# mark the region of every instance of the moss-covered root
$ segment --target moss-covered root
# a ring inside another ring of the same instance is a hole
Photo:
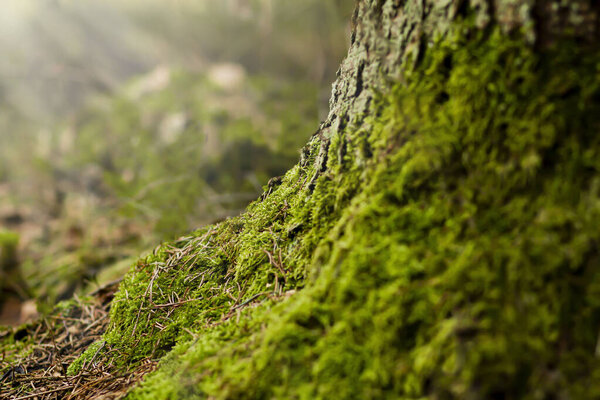
[[[371,114],[359,128],[346,127],[329,140],[313,139],[301,164],[288,173],[266,198],[253,204],[244,215],[157,249],[127,276],[113,305],[112,325],[105,337],[108,348],[119,350],[121,364],[165,355],[160,368],[131,393],[129,398],[395,398],[478,399],[600,398],[600,369],[597,346],[600,323],[600,135],[600,52],[564,44],[538,55],[519,39],[512,40],[496,29],[483,32],[462,27],[426,51],[417,69],[405,72],[404,81],[374,102]]]

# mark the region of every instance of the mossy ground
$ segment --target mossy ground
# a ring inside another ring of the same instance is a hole
[[[120,355],[113,361],[132,366],[147,358],[162,358],[161,367],[130,394],[130,398],[529,398],[600,398],[597,340],[600,326],[600,275],[598,271],[600,230],[600,56],[597,51],[565,44],[540,54],[494,29],[484,32],[462,28],[427,50],[417,68],[405,72],[403,81],[379,97],[360,127],[347,126],[332,138],[313,137],[301,161],[242,215],[162,246],[131,269],[114,301],[105,344]]]

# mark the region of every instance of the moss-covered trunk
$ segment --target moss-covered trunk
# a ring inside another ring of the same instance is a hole
[[[591,0],[401,0],[362,0],[357,2],[353,19],[352,43],[347,57],[340,67],[330,102],[330,113],[322,128],[345,126],[345,120],[355,121],[370,113],[370,105],[376,90],[387,92],[391,82],[403,81],[404,69],[417,65],[429,48],[434,48],[460,25],[464,25],[465,18],[470,19],[469,26],[487,33],[499,28],[506,37],[516,39],[539,54],[568,37],[572,46],[593,45],[598,38],[600,4]],[[481,42],[480,36],[474,35],[467,40]]]
[[[132,268],[113,301],[110,326],[102,341],[82,357],[133,369],[146,359],[161,359],[160,368],[129,394],[133,398],[286,398],[578,399],[599,397],[600,251],[600,69],[598,3],[593,1],[507,0],[486,1],[364,0],[357,2],[351,48],[334,85],[329,116],[304,149],[299,164],[281,178],[272,180],[262,198],[253,203],[244,214],[160,247]],[[72,375],[89,362],[78,362],[69,369]]]

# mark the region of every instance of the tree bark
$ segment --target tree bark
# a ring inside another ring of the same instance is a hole
[[[358,124],[361,117],[368,113],[374,90],[385,90],[391,80],[402,79],[402,71],[408,63],[416,64],[424,51],[446,35],[455,20],[468,14],[473,16],[479,29],[490,29],[494,26],[499,26],[506,35],[520,31],[524,42],[541,50],[567,37],[581,44],[593,44],[600,38],[600,4],[592,0],[577,0],[565,2],[558,0],[362,0],[357,2],[353,18],[353,30],[351,44],[348,54],[338,70],[338,78],[334,84],[330,101],[330,113],[321,128],[330,136],[334,127],[345,126],[346,119]]]

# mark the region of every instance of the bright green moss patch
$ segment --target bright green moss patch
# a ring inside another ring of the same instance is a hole
[[[154,253],[138,263],[126,278],[113,303],[111,329],[106,336],[107,342],[123,351],[121,360],[133,361],[148,357],[157,357],[169,350],[180,338],[189,338],[192,333],[215,327],[260,302],[286,297],[304,285],[307,264],[319,241],[333,225],[339,214],[331,211],[326,217],[316,214],[325,204],[324,196],[331,190],[324,184],[318,184],[313,196],[306,196],[307,176],[311,175],[311,167],[297,167],[287,174],[280,186],[268,197],[251,205],[246,214],[215,226],[210,226],[178,241],[160,246]]]
[[[565,44],[541,55],[495,31],[486,35],[467,30],[428,49],[419,67],[373,105],[373,111],[360,128],[348,127],[324,145],[313,139],[301,164],[289,172],[267,198],[255,202],[243,215],[159,248],[127,276],[112,306],[112,325],[105,339],[125,363],[166,354],[161,367],[130,394],[130,398],[531,398],[593,398],[599,396],[600,366],[597,347],[600,324],[600,153],[600,54]]]

